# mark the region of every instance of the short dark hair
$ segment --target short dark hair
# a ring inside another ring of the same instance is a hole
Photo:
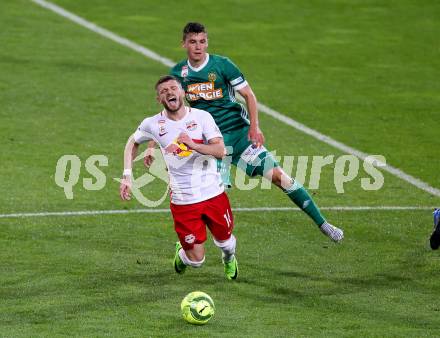
[[[158,86],[163,83],[170,81],[176,81],[179,85],[180,87],[180,84],[177,78],[171,75],[165,75],[160,77],[155,86],[156,91],[158,87]]]
[[[183,29],[183,40],[184,42],[188,34],[194,33],[198,34],[199,33],[207,33],[207,31],[204,26],[203,24],[196,22],[188,22]]]

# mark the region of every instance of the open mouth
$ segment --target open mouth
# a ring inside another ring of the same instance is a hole
[[[177,102],[177,98],[174,96],[170,96],[172,97],[168,97],[167,100],[168,103],[175,103]]]

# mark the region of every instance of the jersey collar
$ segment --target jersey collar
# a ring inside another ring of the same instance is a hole
[[[186,113],[185,114],[181,119],[177,120],[173,120],[169,118],[168,117],[165,109],[161,111],[160,116],[165,118],[166,120],[171,122],[174,123],[179,122],[183,120],[188,117],[188,116],[191,112],[191,107],[185,106]]]
[[[189,61],[190,60],[187,60],[187,64],[189,68],[193,71],[197,72],[201,70],[206,66],[209,61],[209,55],[207,52],[206,57],[205,61],[200,65],[201,66],[194,68],[196,67],[192,67]]]

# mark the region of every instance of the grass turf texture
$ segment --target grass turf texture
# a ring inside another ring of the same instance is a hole
[[[174,336],[192,334],[228,336],[239,334],[247,336],[267,336],[274,332],[279,336],[419,336],[436,334],[439,322],[436,314],[440,309],[433,301],[440,290],[437,281],[438,254],[427,251],[424,227],[427,221],[423,211],[398,213],[380,212],[373,215],[361,212],[332,213],[332,218],[354,224],[346,231],[347,239],[342,246],[333,245],[311,227],[302,224],[302,216],[279,213],[264,216],[246,213],[238,213],[236,234],[239,240],[240,280],[234,284],[224,279],[218,250],[208,242],[206,266],[199,270],[191,270],[181,277],[172,271],[173,232],[168,225],[170,216],[158,216],[148,219],[139,215],[129,216],[77,217],[61,222],[59,218],[35,219],[25,222],[14,220],[2,227],[2,248],[9,247],[2,254],[2,332],[3,336],[72,334],[80,336],[108,335],[119,336]],[[216,303],[216,315],[206,327],[196,329],[180,319],[179,305],[182,297],[188,292],[201,289],[211,295]]]
[[[206,267],[176,277],[171,266],[175,236],[169,215],[143,215],[1,219],[0,328],[1,336],[58,335],[171,336],[196,334],[201,335],[294,336],[434,336],[440,326],[436,300],[438,254],[426,249],[431,221],[430,212],[326,212],[332,222],[343,227],[347,235],[343,245],[335,246],[323,237],[301,213],[236,213],[241,279],[235,285],[224,280],[217,250],[209,242]],[[185,55],[179,47],[180,29],[190,19],[204,20],[209,28],[212,52],[229,55],[242,69],[262,102],[360,150],[385,155],[390,163],[438,187],[439,179],[436,163],[440,148],[432,122],[438,119],[439,104],[438,88],[439,66],[438,49],[430,48],[439,32],[432,20],[439,17],[439,7],[433,2],[417,7],[408,2],[381,5],[375,2],[350,6],[345,2],[277,3],[269,9],[261,2],[251,2],[255,12],[225,3],[210,14],[205,6],[193,5],[191,17],[187,8],[177,6],[165,27],[162,20],[169,17],[170,4],[106,1],[84,2],[57,1],[66,8],[177,61]],[[124,142],[144,116],[157,112],[152,86],[166,68],[26,1],[0,3],[1,76],[0,117],[1,180],[0,213],[22,212],[138,208],[138,204],[118,202],[116,177],[121,173]],[[337,194],[333,182],[333,166],[324,169],[319,190],[312,190],[319,205],[439,205],[439,200],[386,173],[384,188],[374,193],[361,190],[359,178],[345,186],[346,194]],[[270,118],[261,116],[269,147],[284,155],[341,155],[333,149]],[[185,293],[201,288],[213,297],[217,307],[216,317],[205,327],[193,328],[180,320],[179,305]],[[57,159],[64,154],[78,154],[83,164],[79,185],[74,186],[74,200],[67,200],[53,179]],[[290,206],[285,196],[275,190],[232,191],[231,199],[233,207]],[[101,168],[107,176],[107,186],[101,191],[84,191],[81,179],[89,176],[84,169],[84,159],[93,154],[106,154],[110,166]]]

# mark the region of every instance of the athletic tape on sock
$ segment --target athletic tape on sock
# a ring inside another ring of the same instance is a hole
[[[288,194],[297,190],[303,187],[300,183],[295,180],[294,180],[293,184],[288,188],[284,191]]]

